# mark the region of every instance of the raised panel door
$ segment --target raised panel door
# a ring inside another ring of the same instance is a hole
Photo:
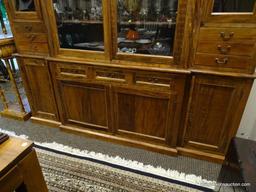
[[[109,117],[110,113],[109,108],[109,100],[108,91],[106,87],[101,85],[83,84],[73,82],[63,81],[59,81],[60,97],[62,106],[63,116],[63,125],[75,125],[81,127],[96,129],[101,130],[108,130],[110,127]]]
[[[225,153],[231,138],[234,136],[238,127],[248,95],[248,89],[247,85],[251,84],[246,80],[231,78],[232,79],[227,78],[206,76],[197,76],[193,78],[193,88],[191,94],[191,99],[189,106],[187,117],[186,132],[185,131],[184,143],[185,147],[194,148],[200,150],[216,152],[221,154]]]
[[[114,99],[115,121],[115,127],[117,134],[134,139],[137,139],[145,141],[151,141],[156,143],[165,144],[172,146],[175,146],[177,136],[175,130],[174,132],[173,120],[176,110],[176,95],[168,92],[163,92],[151,91],[140,89],[141,90],[114,87]]]
[[[41,118],[49,119],[50,120],[58,120],[58,114],[53,91],[51,79],[47,63],[43,60],[31,59],[23,59],[22,62],[21,68],[24,74],[25,82],[27,89],[32,110],[33,116]]]

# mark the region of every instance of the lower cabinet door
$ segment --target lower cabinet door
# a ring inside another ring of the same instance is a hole
[[[218,154],[224,154],[226,151],[231,139],[235,135],[238,128],[249,93],[252,82],[251,80],[235,78],[199,75],[193,77],[192,83],[192,87],[187,118],[184,141],[183,145],[187,148],[192,148],[204,151],[215,152]]]
[[[20,66],[22,73],[24,81],[24,85],[26,89],[27,95],[28,96],[32,111],[34,117],[37,117],[45,119],[57,121],[59,120],[57,106],[55,100],[51,78],[49,71],[48,64],[42,59],[36,59],[29,58],[25,59],[19,59]]]
[[[106,130],[110,129],[110,115],[111,117],[109,102],[109,90],[107,86],[102,85],[82,83],[72,82],[61,80],[58,81],[60,92],[59,90],[60,95],[62,116],[62,120],[64,125],[76,125],[80,127],[91,128],[101,130]]]
[[[147,141],[163,144],[166,144],[170,146],[175,146],[176,139],[177,135],[175,135],[176,131],[174,131],[173,120],[176,110],[176,95],[172,94],[170,90],[167,92],[151,91],[140,89],[129,89],[125,88],[115,87],[114,90],[114,108],[115,126],[115,130],[117,134],[131,139]]]

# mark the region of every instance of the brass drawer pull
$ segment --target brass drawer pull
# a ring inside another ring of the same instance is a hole
[[[217,47],[221,54],[229,54],[227,53],[231,50],[231,46],[230,45],[226,46],[218,45],[218,47]]]
[[[228,58],[226,57],[224,58],[216,58],[216,63],[219,64],[227,64],[228,62]]]
[[[31,32],[33,27],[31,26],[25,26],[25,29],[29,32]]]
[[[28,35],[27,38],[32,42],[36,39],[36,35]]]
[[[224,40],[222,41],[227,41],[231,39],[234,35],[234,32],[229,32],[231,33],[227,34],[224,32],[220,32],[220,37]]]

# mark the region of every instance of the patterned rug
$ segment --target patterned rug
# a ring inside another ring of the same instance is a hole
[[[90,158],[78,156],[71,154],[40,146],[36,146],[37,155],[42,168],[43,173],[50,192],[182,192],[205,191],[212,191],[212,190],[183,182],[162,177],[140,171],[136,171],[128,168]]]

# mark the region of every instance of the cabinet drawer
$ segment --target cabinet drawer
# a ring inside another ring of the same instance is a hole
[[[212,28],[208,28],[202,27],[200,30],[199,38],[199,42],[204,41],[224,41],[231,42],[239,40],[247,41],[251,41],[255,42],[256,38],[256,29],[254,28]]]
[[[28,23],[24,22],[15,22],[14,25],[16,33],[46,33],[46,30],[44,24],[41,22],[32,22]]]
[[[40,67],[45,66],[46,66],[45,60],[40,59],[26,58],[27,59],[23,59],[23,64],[29,66],[42,66]]]
[[[41,53],[48,53],[48,44],[46,43],[29,43],[24,42],[17,44],[17,46],[19,50],[20,53],[25,53],[29,52],[29,53],[33,52],[32,53],[36,52]]]
[[[231,68],[238,69],[247,71],[250,71],[253,61],[251,58],[247,57],[232,56],[228,55],[212,54],[205,54],[197,53],[196,55],[195,64],[193,65],[198,66],[202,66],[218,68],[230,68],[231,71],[233,69]]]
[[[35,33],[19,34],[19,32],[16,36],[16,41],[20,43],[24,42],[29,43],[47,43],[47,35],[44,33]]]
[[[87,77],[87,70],[88,72],[87,66],[83,65],[72,64],[58,63],[57,66],[57,77],[67,79],[86,79]]]
[[[167,77],[164,77],[160,75],[154,74],[136,74],[135,77],[135,83],[139,85],[139,84],[142,85],[163,87],[170,88],[171,86],[172,79]]]
[[[95,76],[96,80],[110,81],[119,82],[124,82],[122,83],[126,82],[125,75],[124,71],[120,70],[111,69],[113,70],[102,68],[96,68],[95,71]]]
[[[252,57],[254,53],[254,45],[256,45],[252,42],[247,42],[239,41],[233,42],[235,41],[230,42],[216,41],[200,41],[198,44],[197,52],[202,53],[217,54],[230,55],[245,56]]]

